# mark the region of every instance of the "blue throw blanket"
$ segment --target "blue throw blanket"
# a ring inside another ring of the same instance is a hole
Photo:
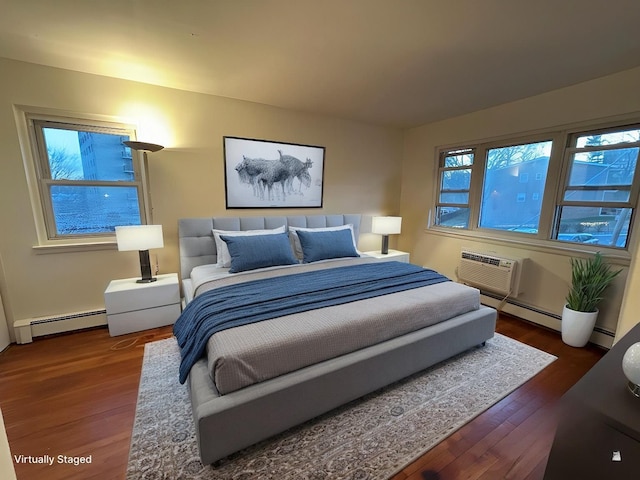
[[[227,286],[204,292],[188,304],[174,325],[174,332],[181,350],[182,361],[179,370],[179,383],[184,383],[191,368],[204,354],[209,337],[219,331],[264,320],[398,292],[442,282],[450,280],[437,272],[406,263],[393,262],[353,265],[250,281],[245,283]]]

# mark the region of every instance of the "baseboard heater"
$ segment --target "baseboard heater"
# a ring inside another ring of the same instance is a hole
[[[42,336],[73,331],[107,324],[105,308],[100,310],[96,310],[63,314],[55,316],[22,319],[14,321],[14,329],[17,344],[23,344],[32,342],[34,337]]]
[[[555,314],[523,303],[513,298],[508,298],[502,310],[506,313],[531,322],[560,332],[561,328],[561,315]],[[591,342],[608,349],[612,348],[615,333],[597,326],[596,326],[590,340]],[[495,308],[505,299],[501,296],[481,289],[481,293],[484,298],[482,303]]]

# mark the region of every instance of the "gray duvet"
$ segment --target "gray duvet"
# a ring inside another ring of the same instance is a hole
[[[434,285],[331,307],[285,316],[219,332],[210,338],[207,345],[208,367],[213,382],[220,394],[226,394],[253,384],[405,334],[479,308],[480,296],[477,289],[452,282],[445,282]],[[216,276],[210,281],[201,280],[197,288],[198,293],[223,286],[249,280],[363,262],[376,261],[368,258],[358,258],[328,261],[283,268],[274,268],[234,275]],[[384,262],[380,262],[380,268],[384,268]]]

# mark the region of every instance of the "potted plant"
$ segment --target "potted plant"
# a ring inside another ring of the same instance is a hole
[[[606,264],[601,254],[597,252],[593,258],[579,259],[571,258],[572,280],[571,286],[566,298],[566,303],[563,310],[561,328],[563,341],[570,346],[583,347],[588,342],[594,327],[599,312],[597,306],[603,298],[603,293],[613,280],[622,270],[613,271],[610,265]]]

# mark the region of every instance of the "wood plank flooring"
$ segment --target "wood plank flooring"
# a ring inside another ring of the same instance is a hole
[[[3,413],[12,454],[36,457],[48,455],[54,459],[53,466],[30,463],[15,464],[18,480],[97,479],[119,480],[125,477],[131,431],[133,425],[144,343],[171,337],[171,326],[112,338],[105,327],[41,339],[26,345],[13,345],[0,354],[0,407]],[[538,375],[448,438],[395,476],[394,480],[513,479],[542,480],[557,421],[556,402],[606,351],[594,346],[578,349],[563,345],[559,334],[502,314],[496,327],[498,332],[555,355],[559,359]],[[91,464],[58,464],[59,455],[75,460],[91,455]]]

